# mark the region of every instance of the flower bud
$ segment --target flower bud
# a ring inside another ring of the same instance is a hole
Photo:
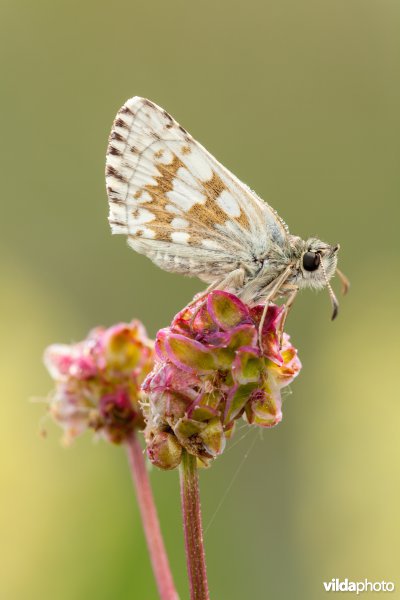
[[[147,441],[147,454],[151,462],[158,467],[165,470],[173,469],[179,465],[181,461],[182,451],[182,447],[173,434],[163,431],[159,431],[149,437]]]

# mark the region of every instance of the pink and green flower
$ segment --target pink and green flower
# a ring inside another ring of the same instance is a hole
[[[65,441],[70,441],[90,427],[112,443],[121,443],[136,428],[143,429],[144,421],[140,403],[142,395],[140,387],[145,377],[154,366],[154,343],[149,339],[143,326],[139,321],[134,320],[129,324],[122,323],[109,328],[95,328],[84,341],[69,345],[53,344],[45,350],[44,362],[55,383],[55,388],[50,397],[50,412],[56,422],[62,426],[65,432]]]
[[[179,464],[183,448],[206,464],[224,451],[226,440],[232,435],[237,418],[244,418],[250,424],[271,428],[282,420],[281,390],[293,381],[299,372],[301,364],[287,334],[280,335],[279,326],[284,308],[271,304],[268,309],[261,336],[258,331],[264,306],[247,307],[237,296],[221,291],[212,291],[206,298],[191,304],[176,315],[170,327],[160,330],[156,339],[156,365],[144,382],[143,389],[148,398],[146,413],[147,426],[145,433],[150,461],[162,468],[174,468]]]

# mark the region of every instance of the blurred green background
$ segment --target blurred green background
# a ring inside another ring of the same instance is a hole
[[[202,503],[206,537],[209,579],[213,599],[263,598],[317,600],[326,596],[321,582],[341,578],[395,581],[398,589],[390,597],[400,597],[400,518],[398,359],[400,285],[399,281],[400,7],[398,0],[284,0],[135,2],[2,0],[0,20],[1,101],[1,317],[2,357],[0,363],[1,558],[0,597],[9,600],[154,600],[156,594],[124,451],[82,437],[67,451],[59,445],[60,430],[46,421],[47,440],[39,438],[44,405],[28,403],[31,397],[45,397],[52,385],[40,359],[47,343],[79,341],[93,325],[141,318],[152,336],[202,287],[200,282],[165,273],[127,248],[124,237],[110,235],[103,172],[107,138],[116,110],[132,95],[147,96],[167,109],[220,160],[275,207],[295,233],[341,243],[340,266],[352,280],[351,294],[341,302],[341,316],[333,325],[327,293],[302,292],[287,325],[305,367],[285,401],[283,423],[272,431],[240,430],[226,453],[201,475]],[[173,569],[182,599],[188,598],[179,505],[177,472],[151,474]]]

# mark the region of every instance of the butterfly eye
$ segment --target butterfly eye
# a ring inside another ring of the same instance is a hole
[[[303,268],[307,271],[313,271],[315,270],[319,267],[321,258],[319,253],[311,252],[306,252],[303,256]]]

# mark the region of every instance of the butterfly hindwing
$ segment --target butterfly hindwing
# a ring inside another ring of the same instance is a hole
[[[239,263],[246,264],[267,251],[271,242],[280,242],[287,234],[284,224],[273,210],[225,168],[181,127],[167,112],[148,100],[136,97],[127,101],[117,115],[111,132],[107,154],[106,178],[110,207],[109,220],[113,233],[126,233],[130,245],[137,251],[146,255],[163,269],[198,276],[207,281],[212,281],[234,270]]]

